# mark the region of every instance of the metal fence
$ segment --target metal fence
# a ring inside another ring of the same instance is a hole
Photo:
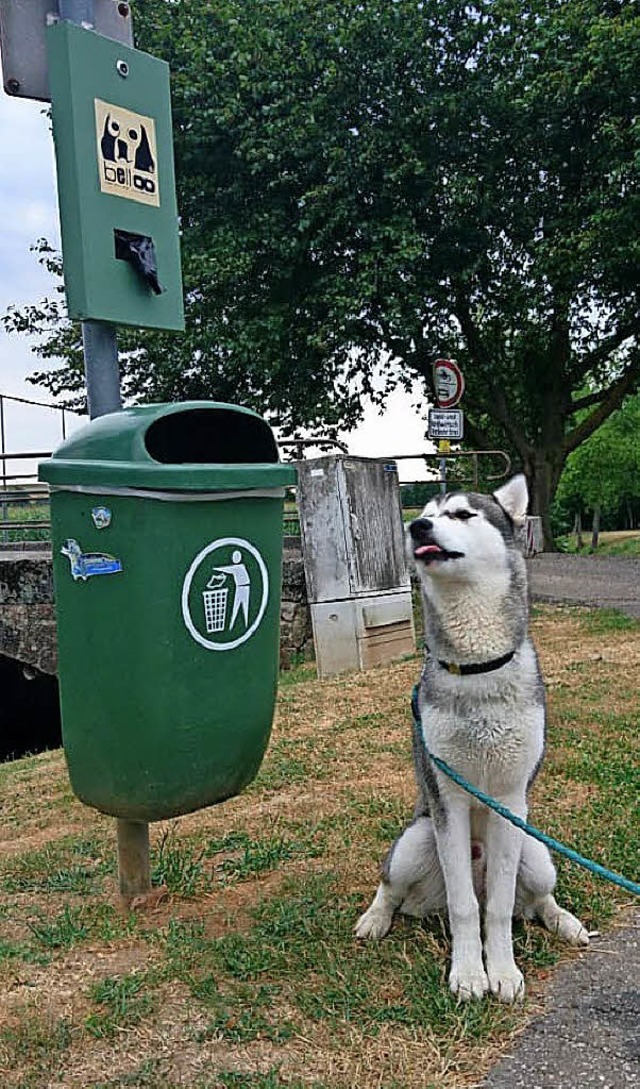
[[[403,481],[400,486],[400,496],[405,520],[409,520],[432,496],[446,491],[469,486],[475,491],[479,490],[481,485],[490,485],[497,481],[505,479],[511,472],[511,461],[507,453],[501,450],[472,450],[468,451],[453,451],[446,455],[438,453],[391,454],[372,459],[392,465],[401,462],[422,462],[428,476],[413,480]],[[295,488],[289,490],[284,515],[284,536],[292,540],[301,536],[300,525],[295,502]],[[280,445],[293,448],[296,460],[302,460],[306,446],[330,446],[338,449],[339,453],[347,454],[346,447],[339,443],[331,442],[321,443],[315,439],[307,442],[288,442]]]
[[[11,452],[7,449],[7,420],[5,407],[8,401],[58,413],[60,437],[64,440],[67,436],[69,415],[79,415],[64,408],[0,393],[0,547],[6,549],[23,543],[48,542],[50,537],[49,492],[46,484],[38,482],[36,471],[30,471],[34,463],[51,455],[51,450]],[[403,482],[401,496],[413,484],[435,492],[470,484],[477,491],[479,484],[481,458],[487,467],[482,476],[486,483],[506,478],[511,468],[509,456],[502,450],[473,451],[453,451],[444,457],[438,453],[392,454],[375,459],[391,463],[412,461],[422,462],[427,472],[427,479]],[[302,460],[313,450],[348,455],[347,446],[334,439],[311,438],[282,441],[279,446],[287,452],[291,460]],[[300,527],[295,501],[295,489],[290,489],[285,505],[283,530],[286,538],[300,538]],[[410,509],[423,504],[408,502]]]
[[[31,409],[45,409],[52,413],[56,424],[55,429],[62,440],[67,437],[69,416],[77,414],[68,409],[38,401],[6,394],[0,394],[0,543],[5,547],[24,541],[48,541],[50,531],[48,486],[38,482],[35,463],[39,460],[50,456],[51,450],[16,451],[11,449],[11,428],[8,409],[12,405],[24,405]]]

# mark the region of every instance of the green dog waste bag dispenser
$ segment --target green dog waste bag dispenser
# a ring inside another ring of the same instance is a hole
[[[132,408],[98,418],[68,439],[40,469],[40,477],[51,484],[51,512],[64,746],[73,790],[83,802],[120,819],[149,822],[169,818],[216,803],[239,792],[256,775],[269,739],[277,685],[284,487],[295,482],[295,469],[280,463],[273,434],[264,420],[251,411],[226,404],[193,402]]]

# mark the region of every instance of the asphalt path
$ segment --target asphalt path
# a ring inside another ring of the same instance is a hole
[[[640,967],[640,912],[629,914],[624,926],[592,940],[591,946],[556,974],[544,1015],[530,1023],[519,1038],[515,1050],[498,1064],[482,1084],[484,1089],[625,1089],[640,1085],[640,991],[637,986]]]
[[[640,619],[640,558],[630,557],[609,557],[594,555],[580,555],[553,553],[544,553],[527,560],[530,593],[533,600],[544,602],[559,602],[617,609],[629,616]]]

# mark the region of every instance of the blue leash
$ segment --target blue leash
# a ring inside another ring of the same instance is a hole
[[[419,683],[413,687],[411,703],[414,721],[426,755],[433,764],[461,788],[528,835],[538,840],[552,850],[601,877],[633,894],[640,896],[640,884],[634,882],[585,857],[539,830],[516,815],[496,800],[471,784],[443,760],[430,752],[424,739],[418,703]]]

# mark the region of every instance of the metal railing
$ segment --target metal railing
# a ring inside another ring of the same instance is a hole
[[[498,462],[495,471],[484,473],[484,480],[488,483],[506,478],[511,473],[511,459],[504,450],[472,450],[470,451],[454,451],[444,455],[437,453],[393,454],[371,459],[383,463],[394,463],[400,461],[422,461],[428,469],[430,462],[434,463],[434,475],[429,478],[402,482],[401,487],[401,503],[402,501],[402,488],[414,485],[429,485],[435,489],[442,490],[446,489],[448,483],[457,488],[461,486],[471,484],[474,490],[478,490],[480,478],[479,459],[492,458]],[[443,456],[446,462],[467,459],[470,463],[470,474],[456,475],[453,481],[442,478],[442,466]],[[301,534],[297,510],[292,510],[290,506],[284,513],[284,536],[290,538],[299,538]],[[343,444],[327,440],[323,445],[317,440],[303,440],[301,446],[334,446],[339,448],[340,453],[348,454]],[[298,442],[291,441],[279,444],[283,446],[297,446]],[[293,500],[295,494],[295,489],[291,488],[289,493]],[[413,504],[408,504],[406,509],[416,510]],[[295,460],[303,460],[299,455]]]
[[[429,462],[437,462],[439,475],[431,478],[430,483],[447,483],[447,476],[443,479],[441,473],[442,462],[446,464],[450,461],[454,462],[458,459],[469,459],[471,463],[471,476],[456,476],[452,482],[456,488],[462,484],[472,484],[474,491],[478,489],[480,476],[479,471],[479,458],[491,457],[495,459],[499,459],[504,463],[499,471],[486,474],[484,479],[488,482],[504,479],[511,471],[511,459],[505,451],[499,450],[472,450],[470,451],[452,451],[446,454],[438,453],[426,453],[393,455],[377,460],[390,461],[413,460],[423,460],[427,466]]]
[[[51,457],[51,451],[7,452],[5,444],[4,400],[10,400],[55,410],[61,413],[62,437],[66,437],[66,414],[69,410],[0,394],[0,458],[2,466],[0,477],[0,541],[5,549],[15,542],[27,540],[48,540],[50,531],[49,489],[46,484],[38,482],[36,473],[7,471],[7,462],[34,461]],[[470,475],[455,475],[454,487],[470,483],[476,491],[479,484],[479,459],[492,458],[502,463],[498,471],[484,473],[484,479],[488,482],[504,479],[511,470],[511,461],[506,452],[499,450],[474,450],[470,451],[454,451],[444,456],[445,463],[467,459],[470,463]],[[442,477],[443,454],[422,452],[410,454],[392,454],[372,459],[384,463],[407,461],[422,461],[427,467],[434,462],[433,476],[426,480],[406,481],[402,485],[426,483],[441,488],[448,484]],[[308,448],[336,450],[342,454],[348,454],[347,446],[333,439],[316,439],[285,440],[279,444],[281,448],[291,449],[294,454],[293,460],[302,460]],[[300,537],[300,530],[297,512],[290,507],[284,511],[284,534],[288,537]]]
[[[3,472],[1,477],[2,485],[0,489],[0,539],[4,545],[11,542],[24,539],[25,535],[31,540],[48,538],[50,528],[49,505],[49,489],[47,485],[38,481],[35,473],[7,472],[7,462],[29,461],[50,457],[50,451],[32,451],[24,453],[9,453],[3,450],[2,455]]]
[[[25,405],[32,409],[45,409],[57,415],[61,440],[66,439],[68,431],[68,416],[78,414],[64,407],[8,394],[0,394],[0,541],[5,548],[13,543],[21,542],[26,538],[31,541],[47,539],[50,531],[49,508],[49,491],[46,484],[38,482],[37,473],[29,470],[28,464],[50,456],[52,451],[10,452],[7,448],[7,434],[9,427],[7,408],[9,404]]]

